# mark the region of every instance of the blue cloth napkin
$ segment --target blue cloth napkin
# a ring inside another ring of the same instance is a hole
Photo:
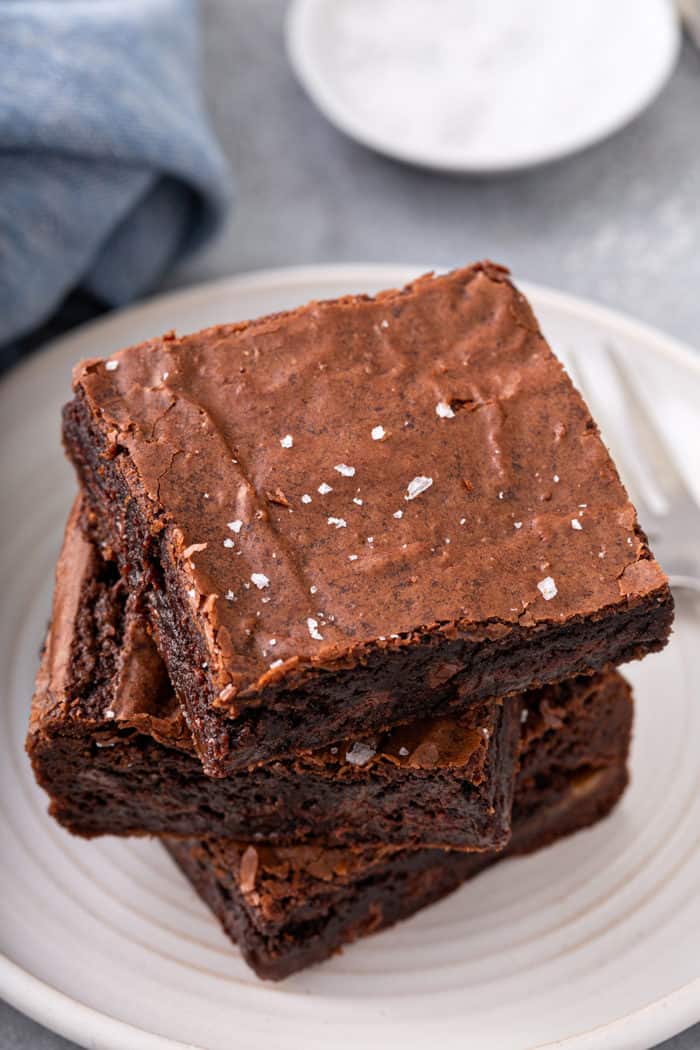
[[[111,305],[122,304],[150,287],[174,259],[200,245],[220,224],[230,200],[228,168],[203,112],[198,79],[197,9],[191,0],[4,0],[0,5],[0,347],[46,320],[71,290],[78,289]]]

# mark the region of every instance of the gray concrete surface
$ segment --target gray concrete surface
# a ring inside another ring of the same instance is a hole
[[[635,123],[605,143],[547,168],[492,180],[449,178],[404,167],[371,153],[342,136],[318,114],[293,79],[283,49],[283,0],[203,0],[205,76],[212,117],[236,173],[237,201],[234,218],[215,244],[174,272],[166,284],[173,287],[252,269],[311,262],[394,261],[445,266],[487,256],[508,264],[517,275],[607,303],[700,346],[700,55],[686,45],[675,73],[661,96]],[[0,1050],[66,1050],[73,1046],[0,1003]],[[700,1025],[664,1045],[664,1050],[699,1050]],[[237,1033],[236,1044],[245,1050],[245,1033]]]
[[[700,53],[686,48],[674,76],[654,105],[624,131],[597,147],[546,168],[490,180],[453,178],[409,168],[367,151],[335,130],[315,109],[293,78],[283,50],[283,0],[205,0],[205,48],[209,101],[214,123],[231,158],[238,189],[237,209],[229,228],[214,246],[174,274],[169,283],[179,284],[257,268],[307,262],[370,261],[424,262],[447,265],[486,256],[507,263],[518,276],[597,299],[700,345]]]

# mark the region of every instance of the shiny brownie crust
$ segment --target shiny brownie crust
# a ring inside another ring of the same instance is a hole
[[[588,411],[542,337],[529,307],[498,266],[483,264],[371,298],[352,297],[245,324],[224,326],[178,340],[173,334],[76,369],[74,399],[64,411],[64,438],[92,506],[92,527],[145,600],[155,639],[182,703],[205,769],[211,775],[414,719],[462,710],[472,703],[613,666],[663,647],[671,626],[672,599]]]

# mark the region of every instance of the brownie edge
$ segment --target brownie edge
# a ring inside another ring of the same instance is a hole
[[[613,666],[663,647],[672,617],[671,595],[587,408],[542,336],[531,309],[500,267],[485,262],[440,276],[427,276],[399,291],[310,304],[295,311],[176,338],[174,333],[76,368],[73,399],[64,415],[64,438],[104,535],[134,587],[142,588],[154,636],[183,705],[205,769],[212,775],[389,726]]]
[[[364,879],[359,874],[351,893],[345,894],[324,919],[297,924],[278,934],[267,935],[256,928],[243,904],[241,882],[231,877],[226,843],[215,840],[163,840],[163,844],[201,898],[206,903],[259,978],[278,981],[325,960],[365,935],[383,930],[445,896],[493,864],[509,858],[534,852],[607,816],[621,798],[629,778],[623,764],[600,771],[578,786],[573,780],[569,791],[547,805],[530,804],[528,815],[514,825],[510,846],[500,853],[452,853],[435,850],[398,854]]]
[[[79,529],[80,504],[74,506],[57,566],[52,617],[32,704],[27,746],[37,780],[51,797],[50,813],[69,831],[89,837],[104,834],[166,834],[221,837],[280,845],[316,841],[335,846],[370,842],[397,847],[448,847],[481,850],[504,847],[509,838],[514,773],[521,728],[521,698],[475,704],[458,719],[424,720],[313,752],[303,752],[221,778],[207,778],[197,757],[181,711],[138,604],[115,564],[104,560]],[[556,704],[559,695],[553,689],[549,703]]]
[[[438,850],[388,851],[382,848],[326,849],[322,847],[270,848],[214,839],[163,842],[239,948],[246,962],[263,978],[280,979],[324,959],[358,937],[393,924],[449,892],[500,859],[537,850],[607,815],[621,796],[627,783],[626,763],[632,730],[633,704],[630,688],[620,676],[612,675],[604,689],[591,693],[584,704],[573,700],[556,707],[544,703],[527,709],[521,746],[521,762],[515,788],[512,838],[504,851],[470,854]]]

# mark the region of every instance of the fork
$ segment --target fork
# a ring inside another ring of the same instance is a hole
[[[700,5],[697,0],[676,0],[676,5],[678,13],[687,32],[695,46],[700,48]]]
[[[661,498],[655,507],[645,495],[645,479],[625,451],[623,444],[613,442],[614,427],[606,425],[606,412],[604,400],[596,397],[581,376],[581,369],[571,351],[567,354],[573,377],[596,418],[600,421],[604,436],[654,547],[654,553],[666,571],[672,588],[687,588],[700,592],[700,508],[688,487],[663,437],[658,431],[640,397],[619,353],[611,346],[601,350],[622,393],[623,419],[627,432],[637,444],[644,459],[649,465],[654,486]]]

